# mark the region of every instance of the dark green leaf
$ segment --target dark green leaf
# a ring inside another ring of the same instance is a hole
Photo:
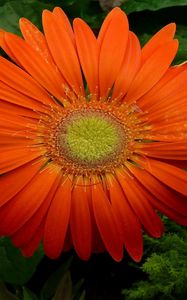
[[[80,300],[81,297],[84,297],[84,292],[83,290],[82,292],[83,288],[84,279],[80,279],[73,287],[73,299],[76,300]]]
[[[98,28],[100,25],[103,18],[103,14],[99,5],[99,1],[89,0],[82,0],[78,1],[74,0],[68,0],[64,1],[56,0],[52,1],[42,0],[19,0],[21,1],[13,0],[8,0],[4,1],[0,0],[0,28],[9,31],[13,33],[20,34],[19,25],[19,19],[22,17],[28,18],[32,22],[41,29],[42,10],[46,9],[51,10],[56,6],[60,6],[67,14],[70,19],[72,19],[76,17],[80,17],[87,21],[93,28]]]
[[[3,300],[21,300],[14,295],[8,291],[4,283],[2,282],[0,282],[0,299]]]
[[[123,8],[127,14],[134,12],[136,12],[146,10],[153,10],[153,11],[168,7],[178,6],[182,6],[187,5],[187,0],[124,0],[122,6],[121,4],[121,8]]]
[[[52,300],[72,300],[72,284],[70,272],[67,272],[63,277],[59,284],[57,289],[55,295]]]
[[[86,295],[86,293],[87,292],[83,291],[79,299],[80,300],[85,300],[86,298],[85,299]]]
[[[187,60],[187,26],[179,25],[177,25],[177,29],[176,38],[178,38],[179,42],[179,48],[175,61],[176,64],[179,64]]]
[[[23,257],[18,249],[14,247],[8,238],[1,238],[0,241],[0,279],[6,282],[14,284],[19,284],[21,285],[27,282],[31,277],[35,271],[36,268],[43,256],[43,251],[39,250],[35,253],[33,257],[29,258],[27,258]]]
[[[45,283],[41,291],[41,300],[47,300],[51,298],[55,293],[55,292],[57,289],[59,283],[61,279],[68,270],[70,266],[72,261],[72,257],[70,258],[64,262],[61,266],[56,272],[51,275]]]
[[[29,290],[24,287],[23,290],[23,300],[38,300],[37,296],[35,295]]]
[[[28,18],[31,21],[36,25],[40,27],[41,27],[41,15],[43,10],[46,9],[50,9],[50,10],[55,6],[52,4],[42,3],[41,1],[33,0],[22,0],[18,1],[14,0],[10,1],[0,1],[0,28],[4,29],[11,32],[18,34],[20,33],[19,26],[19,19],[22,17]]]

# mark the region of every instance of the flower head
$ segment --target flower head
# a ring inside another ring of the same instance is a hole
[[[107,250],[112,257],[118,261],[122,259],[124,247],[135,261],[140,261],[143,251],[142,230],[154,237],[160,237],[163,232],[163,224],[157,213],[159,211],[180,224],[187,225],[187,211],[186,194],[187,173],[181,168],[185,167],[187,155],[187,87],[187,68],[185,64],[178,66],[170,67],[178,48],[178,42],[173,39],[176,25],[170,24],[162,29],[141,49],[138,38],[129,29],[127,17],[123,11],[118,8],[113,9],[106,18],[97,38],[86,23],[80,19],[75,19],[72,28],[64,12],[58,7],[51,12],[43,11],[43,21],[44,35],[34,25],[24,18],[19,21],[23,39],[13,34],[0,31],[0,45],[13,61],[0,58],[0,174],[0,218],[4,220],[0,226],[0,234],[10,236],[13,242],[26,255],[32,255],[42,240],[45,252],[50,258],[57,258],[61,252],[74,247],[79,257],[86,260],[92,253]]]

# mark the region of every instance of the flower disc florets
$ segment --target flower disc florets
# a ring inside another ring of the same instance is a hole
[[[132,146],[137,133],[138,126],[136,126],[137,120],[131,109],[124,106],[119,107],[115,105],[93,101],[87,102],[76,105],[72,104],[58,112],[53,113],[47,121],[49,122],[48,128],[50,128],[49,133],[45,134],[48,151],[48,156],[59,165],[66,174],[85,175],[95,174],[100,175],[106,172],[112,172],[118,166],[122,165],[132,155]]]

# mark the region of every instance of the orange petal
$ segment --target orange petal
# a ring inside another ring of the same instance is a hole
[[[5,220],[0,226],[0,232],[6,235],[11,235],[20,229],[37,211],[41,204],[45,201],[47,201],[48,195],[59,173],[48,167],[37,174],[32,179],[17,195],[0,208],[0,216]]]
[[[149,192],[150,192],[162,203],[164,208],[165,206],[165,210],[169,212],[171,210],[174,216],[175,215],[181,215],[181,217],[187,216],[187,210],[186,199],[183,198],[182,195],[177,194],[172,191],[166,186],[145,170],[130,163],[126,163],[126,164],[128,168],[133,174]],[[157,200],[156,201],[155,199],[154,204],[156,204]],[[159,207],[155,206],[153,207],[157,208]],[[151,197],[150,200],[152,199]]]
[[[43,59],[40,54],[31,47],[23,40],[14,34],[6,33],[5,35],[5,39],[8,45],[21,64],[27,72],[31,74],[32,77],[36,79],[39,83],[53,95],[59,99],[61,99],[64,94],[63,84],[64,83],[62,78],[54,66]]]
[[[34,148],[25,147],[21,148],[21,147],[17,149],[16,148],[12,149],[10,148],[9,150],[7,147],[6,151],[2,151],[0,157],[0,174],[2,174],[8,172],[29,162],[37,158],[39,159],[40,157],[44,152],[44,150],[41,150],[37,148],[36,149]]]
[[[100,47],[99,62],[99,88],[101,97],[105,97],[107,96],[115,81],[122,64],[124,57],[126,49],[128,38],[128,21],[126,15],[121,11],[113,16],[106,30]],[[98,44],[99,46],[100,40],[98,37]]]
[[[16,105],[5,101],[0,100],[0,115],[8,114],[11,115],[16,115],[23,116],[36,119],[38,120],[40,117],[38,113],[37,113],[33,110],[25,108],[21,106]],[[0,93],[1,95],[1,91],[0,89]]]
[[[67,177],[62,182],[59,186],[53,199],[48,213],[45,226],[44,237],[44,249],[46,254],[51,258],[58,258],[63,248],[68,226],[70,214],[71,200],[71,192],[72,184],[71,180]]]
[[[34,253],[37,249],[42,239],[44,230],[44,222],[42,222],[32,238],[29,242],[28,244],[23,247],[22,247],[21,251],[23,255],[23,256],[28,257],[34,256],[33,255]]]
[[[152,236],[155,237],[160,237],[163,232],[163,226],[162,222],[159,217],[153,209],[149,202],[149,200],[147,197],[146,192],[138,183],[135,178],[130,177],[130,176],[123,171],[117,171],[116,174],[119,181],[128,200],[130,205],[134,211],[147,232]],[[149,197],[151,197],[150,194]]]
[[[77,55],[75,47],[69,34],[66,30],[66,27],[63,26],[65,20],[57,17],[48,11],[44,9],[43,16],[43,25],[45,34],[49,48],[56,63],[60,71],[68,83],[78,95],[83,93],[83,85],[82,78],[79,61]]]
[[[59,176],[54,183],[46,199],[41,205],[33,216],[17,231],[11,236],[11,239],[15,246],[21,248],[28,244],[32,239],[34,237],[35,233],[46,218],[46,217],[48,210],[57,188],[60,181],[60,176]]]
[[[182,120],[185,122],[187,117],[187,105],[186,100],[187,94],[187,90],[185,91],[180,92],[175,96],[171,98],[171,96],[164,99],[164,101],[161,101],[159,106],[153,110],[149,110],[149,112],[147,112],[147,116],[151,121],[152,125],[154,123],[159,123],[161,126],[161,123],[165,124],[174,123],[178,122]]]
[[[12,60],[16,62],[16,64],[20,65],[19,64],[19,61],[17,60],[15,56],[12,52],[10,48],[8,46],[5,40],[5,35],[6,31],[2,30],[0,30],[0,46]]]
[[[22,148],[22,146],[26,147],[29,146],[29,147],[35,144],[34,138],[36,137],[36,135],[34,136],[34,134],[25,130],[21,130],[17,132],[18,131],[2,128],[0,128],[0,143],[2,147],[2,144],[5,148],[6,147],[10,150],[13,145],[15,146],[19,145],[20,142]],[[1,114],[0,116],[1,118]],[[17,143],[16,141],[17,139]],[[31,141],[32,139],[32,143]]]
[[[167,161],[163,159],[159,159],[160,161],[167,162],[167,163],[182,169],[187,169],[187,160],[183,161],[179,160],[167,160]]]
[[[161,46],[173,39],[176,30],[176,26],[175,23],[170,23],[164,27],[153,36],[146,44],[142,49],[142,64],[146,63],[145,62],[153,53],[155,51]]]
[[[115,217],[112,210],[112,207],[101,185],[101,183],[98,183],[92,186],[92,199],[94,214],[97,226],[101,236],[104,244],[107,250],[113,258],[114,260],[119,261],[122,259],[123,253],[123,247],[120,232],[117,226]]]
[[[72,249],[73,248],[73,244],[71,235],[70,226],[68,226],[65,238],[63,247],[63,251],[68,251]]]
[[[162,182],[169,186],[180,193],[187,195],[187,172],[171,165],[162,162],[157,160],[155,160],[148,158],[144,159],[143,157],[136,157],[135,160],[136,161],[146,170],[161,181]]]
[[[125,247],[131,257],[136,261],[140,261],[143,253],[143,243],[141,226],[139,222],[137,217],[128,203],[128,202],[117,181],[114,177],[110,176],[110,178],[108,175],[107,179],[112,207],[113,207],[114,214],[116,215],[118,222],[121,228],[122,234],[123,239]]]
[[[50,53],[48,47],[45,37],[42,32],[40,32],[36,26],[28,20],[25,18],[21,18],[19,21],[20,29],[25,40],[30,46],[40,54],[42,58],[51,64],[55,63],[54,62]]]
[[[54,13],[55,17],[58,21],[59,25],[61,24],[61,25],[67,32],[73,43],[74,43],[74,34],[70,23],[68,18],[64,12],[60,7],[55,7],[53,11],[53,15]]]
[[[73,25],[74,25],[75,37],[78,53],[81,65],[88,85],[89,90],[91,94],[97,94],[98,82],[98,47],[96,38],[94,34],[87,24],[82,20],[77,18],[76,20],[75,18]]]
[[[4,114],[0,113],[0,130],[1,142],[5,142],[3,140],[4,135],[7,139],[8,137],[13,140],[15,139],[13,138],[24,138],[25,142],[25,147],[29,147],[37,143],[37,119],[23,117],[12,113],[13,114],[6,112],[8,113]],[[1,149],[4,153],[4,149],[1,148],[0,151],[1,153]],[[18,147],[19,148],[19,144],[14,146]],[[10,148],[6,150],[11,150],[11,148]]]
[[[8,144],[11,144],[11,139],[12,141],[12,145],[14,144],[15,140],[20,141],[21,145],[17,144],[14,149],[25,148],[29,148],[26,150],[30,151],[34,150],[33,147],[35,148],[38,142],[37,133],[37,123],[33,123],[39,121],[36,119],[30,119],[12,113],[12,114],[8,112],[5,110],[6,113],[1,112],[1,108],[0,110],[0,139],[1,139],[0,143],[5,145],[4,146],[4,150],[1,146],[0,151],[2,153],[6,150],[11,150],[11,149],[10,145],[6,145],[6,140],[8,141],[9,140]]]
[[[168,70],[161,79],[149,92],[144,95],[143,96],[138,102],[142,109],[148,109],[149,111],[153,111],[157,108],[164,105],[164,103],[167,107],[169,103],[176,102],[177,100],[177,96],[179,96],[186,92],[186,85],[187,67],[183,65],[184,66],[178,66],[169,68]]]
[[[137,100],[152,88],[161,78],[167,70],[169,66],[174,58],[178,48],[178,43],[177,39],[167,43],[163,46],[159,47],[146,61],[142,66],[136,76],[127,93],[127,96],[125,97],[125,101],[129,102],[133,102]]]
[[[80,179],[75,185],[72,192],[72,203],[70,221],[70,225],[72,238],[75,249],[80,258],[84,260],[88,260],[90,256],[91,252],[91,239],[92,235],[91,230],[91,225],[90,214],[86,188],[82,185],[84,185],[84,181]]]
[[[41,167],[44,162],[40,161],[34,160],[2,176],[0,176],[0,196],[1,194],[0,203],[0,207],[12,198],[33,178],[36,173]]]
[[[152,124],[151,129],[152,133],[159,134],[164,136],[169,137],[181,136],[181,139],[184,140],[186,139],[187,127],[185,123],[185,120],[182,119],[182,120],[175,122],[171,122],[171,123],[164,121],[166,122],[161,122],[157,124]],[[174,129],[175,127],[175,131]],[[177,139],[176,140],[177,142]]]
[[[153,197],[150,200],[152,206],[154,207],[169,218],[179,224],[185,226],[187,226],[187,217],[182,215],[171,209],[166,205],[164,203]]]
[[[0,80],[10,87],[23,94],[33,98],[42,103],[47,104],[52,104],[53,102],[51,98],[41,86],[29,75],[24,71],[12,63],[2,57],[0,57]]]
[[[127,47],[124,59],[120,70],[114,85],[112,96],[112,98],[119,97],[123,97],[127,92],[131,83],[134,78],[140,67],[141,59],[141,49],[140,44],[138,39],[134,33],[130,31],[129,34]]]
[[[23,94],[11,88],[2,82],[0,82],[0,99],[10,103],[12,103],[18,106],[19,107],[24,107],[30,110],[31,111],[46,112],[47,110],[47,106],[45,106],[41,103],[35,100],[30,97]]]
[[[4,132],[4,130],[0,130],[0,147],[4,148],[4,149],[8,148],[9,149],[14,149],[14,147],[18,145],[18,144],[24,147],[27,145],[28,139],[30,139],[31,138],[25,139],[25,137],[22,133],[22,136],[12,136],[12,134],[10,133]]]
[[[122,10],[118,7],[116,7],[112,9],[108,14],[104,20],[104,21],[99,32],[98,38],[98,42],[99,48],[100,48],[106,33],[111,22],[113,18],[115,18],[117,14],[121,14]]]
[[[167,159],[182,160],[187,160],[187,141],[180,141],[182,142],[168,143],[163,143],[159,142],[153,143],[149,143],[139,144],[137,149],[134,151],[137,152],[137,153],[152,157]]]
[[[96,224],[94,214],[92,202],[92,193],[91,189],[90,182],[87,182],[86,185],[87,198],[88,200],[90,215],[91,223],[92,241],[92,252],[99,253],[103,252],[105,251],[105,247],[104,245]]]

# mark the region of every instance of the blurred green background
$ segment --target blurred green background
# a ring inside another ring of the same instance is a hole
[[[134,263],[125,252],[123,261],[119,263],[114,262],[106,253],[94,255],[88,262],[81,261],[73,251],[63,254],[56,262],[45,257],[41,247],[30,260],[22,257],[18,249],[15,249],[7,238],[0,238],[0,300],[137,300],[158,300],[183,300],[187,299],[187,229],[177,225],[166,218],[162,217],[165,224],[166,232],[164,236],[158,240],[144,236],[144,256],[140,263]],[[76,17],[81,17],[91,26],[96,35],[107,12],[115,6],[120,6],[128,15],[131,28],[138,36],[143,46],[155,32],[165,25],[171,22],[177,22],[177,37],[180,43],[179,51],[174,63],[179,64],[187,59],[187,0],[86,0],[55,0],[51,1],[43,0],[10,0],[0,1],[0,28],[19,34],[18,19],[23,16],[29,19],[36,25],[41,28],[41,14],[43,9],[52,9],[56,6],[62,7],[71,20]],[[0,55],[4,55],[3,50]]]

